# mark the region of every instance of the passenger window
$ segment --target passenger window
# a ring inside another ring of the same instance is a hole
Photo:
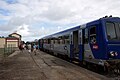
[[[115,23],[116,32],[117,36],[117,39],[120,40],[120,23]]]
[[[60,43],[61,44],[63,44],[63,40],[61,38]]]
[[[72,37],[72,33],[70,36],[70,42],[71,40],[70,44],[73,44],[72,39],[73,35]]]
[[[65,39],[65,44],[70,44],[70,43],[69,39]]]
[[[84,43],[87,44],[88,42],[88,29],[85,29],[85,33],[84,37],[85,39]]]
[[[64,41],[64,44],[70,44],[69,34],[64,35],[64,39],[63,37]]]
[[[48,39],[48,44],[52,43],[50,41],[52,40]]]
[[[43,42],[41,39],[40,41],[41,45]]]
[[[116,31],[115,28],[115,24],[111,22],[107,22],[106,25],[107,32],[107,36],[108,40],[112,40],[117,39]]]
[[[46,40],[44,38],[44,43],[46,43]]]
[[[55,44],[58,44],[58,40],[55,40]]]
[[[57,43],[60,44],[60,41],[59,38]]]
[[[54,44],[54,40],[51,40],[51,44]]]
[[[89,31],[90,35],[90,42],[91,44],[95,44],[96,42],[96,26],[92,26]]]
[[[58,39],[59,39],[58,44],[64,44],[64,39],[63,41],[64,37],[63,36],[59,36]]]
[[[46,43],[48,44],[48,39],[46,39]]]
[[[62,43],[63,44],[65,44],[65,40],[63,38]]]

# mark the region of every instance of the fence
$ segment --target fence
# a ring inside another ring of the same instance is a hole
[[[13,45],[9,45],[9,47],[6,46],[8,45],[5,45],[1,47],[0,50],[0,60],[4,59],[6,57],[15,51],[17,48],[12,46]]]

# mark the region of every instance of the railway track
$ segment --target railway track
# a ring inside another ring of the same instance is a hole
[[[99,74],[105,76],[109,78],[119,78],[120,76],[120,70],[118,69],[114,69],[114,67],[115,67],[119,68],[120,66],[120,64],[116,65],[110,69],[110,70],[106,72],[105,70],[104,72],[104,68],[101,66],[92,65],[90,62],[88,66],[88,64],[86,65],[80,64],[82,63],[77,60],[70,61],[70,59],[66,57],[62,56],[59,55],[59,56],[49,53],[47,53],[53,56],[57,57],[66,61],[74,64],[81,67],[89,70]]]
[[[72,70],[79,71],[79,68],[81,68],[81,67],[88,70],[87,71],[86,70],[85,71],[84,70],[82,74],[89,74],[90,73],[91,74],[91,71],[94,76],[96,76],[96,74],[99,74],[106,77],[106,79],[103,78],[103,80],[114,80],[114,79],[119,79],[119,77],[118,76],[114,76],[113,75],[111,76],[111,75],[107,75],[104,72],[102,72],[102,70],[98,70],[97,72],[94,67],[94,69],[92,69],[85,66],[80,65],[77,61],[73,61],[72,64],[71,63],[70,61],[68,61],[68,59],[66,59],[59,56],[59,57],[57,57],[56,56],[54,57],[54,55],[50,55],[48,53],[45,53],[40,51],[40,52],[39,51],[37,52],[38,55],[35,55],[31,53],[29,54],[33,62],[34,62],[34,63],[37,67],[40,72],[48,80],[50,79],[50,75],[49,72],[54,72],[54,71],[57,71],[56,76],[61,76],[64,77],[65,80],[67,80],[66,76],[65,76],[66,74],[64,74],[64,76],[62,74],[65,73],[64,70],[61,70],[62,66],[65,70],[67,70],[68,72],[67,73],[70,74],[72,72],[68,73],[69,71],[68,71],[68,67],[71,67],[71,70],[70,71]],[[73,66],[77,65],[76,69],[75,67],[73,68]],[[75,72],[74,75],[79,72]],[[55,60],[51,58],[55,58]],[[45,56],[48,56],[48,57],[45,57]],[[50,56],[53,56],[50,58]],[[73,65],[72,68],[71,65]],[[68,64],[70,64],[69,66]],[[60,67],[59,69],[58,67]],[[90,72],[88,73],[88,71]],[[100,78],[102,78],[101,76]],[[38,60],[38,59],[40,59]],[[80,71],[81,72],[81,70]],[[85,73],[85,72],[87,72]],[[96,72],[94,73],[94,72]],[[97,75],[97,76],[99,76]],[[62,58],[62,59],[61,58]],[[58,68],[58,69],[57,68]],[[57,69],[57,70],[56,70]],[[48,72],[47,72],[48,71]],[[73,74],[73,73],[72,73]],[[52,74],[53,75],[53,74]],[[95,74],[95,75],[94,74]],[[87,76],[87,75],[86,75]],[[71,79],[70,80],[71,80]]]

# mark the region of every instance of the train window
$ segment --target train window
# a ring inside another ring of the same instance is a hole
[[[59,36],[58,39],[58,44],[63,44],[63,36]]]
[[[65,44],[65,40],[63,38],[62,43],[63,44]]]
[[[43,40],[40,40],[40,43],[43,43]]]
[[[107,22],[106,25],[107,32],[107,36],[108,40],[113,40],[117,38],[115,27],[115,24],[111,22]]]
[[[51,42],[50,38],[49,40],[48,38],[48,44],[52,43]]]
[[[62,38],[60,41],[60,44],[62,44]]]
[[[120,23],[115,23],[116,32],[117,36],[117,39],[120,40]]]
[[[69,34],[68,34],[64,36],[65,42],[65,44],[70,44]]]
[[[55,44],[58,44],[58,40],[55,40]]]
[[[57,38],[61,40],[62,38],[62,36],[60,36]]]
[[[70,41],[70,44],[74,43],[72,41],[72,33],[70,36],[71,43]]]
[[[46,43],[46,40],[44,38],[44,43]]]
[[[70,34],[65,34],[67,35],[62,36],[61,43],[64,44],[70,44],[69,35]]]
[[[96,26],[92,26],[89,31],[90,35],[90,42],[91,44],[95,44],[96,42]]]
[[[40,44],[42,44],[42,40],[40,40]]]
[[[84,43],[88,43],[88,29],[86,27],[85,32],[84,39],[85,37]]]
[[[60,41],[60,44],[64,44],[64,40],[62,38]]]
[[[51,40],[51,44],[54,44],[54,40]]]
[[[48,44],[48,39],[46,39],[46,43]]]
[[[94,26],[90,28],[90,35],[95,35],[96,33],[96,26]]]
[[[70,44],[70,43],[69,39],[65,39],[65,44]]]
[[[58,40],[58,44],[60,44],[60,40],[58,38],[57,42]]]
[[[83,40],[84,42],[83,38],[84,39],[82,34],[82,30],[80,30],[79,33],[79,44],[83,44]]]

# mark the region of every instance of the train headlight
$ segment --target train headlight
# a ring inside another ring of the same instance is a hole
[[[113,51],[110,51],[110,56],[113,57],[118,55],[118,53]]]
[[[115,52],[115,56],[118,56],[118,54],[119,53]]]
[[[111,57],[114,57],[115,56],[113,51],[111,51],[110,54]]]

